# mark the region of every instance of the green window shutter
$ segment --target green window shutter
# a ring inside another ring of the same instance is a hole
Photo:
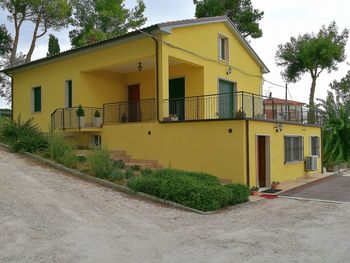
[[[68,107],[71,108],[73,107],[72,98],[72,81],[70,81],[72,80],[68,81]]]
[[[33,87],[34,99],[34,112],[40,112],[42,108],[41,101],[41,87],[35,87],[34,89]]]

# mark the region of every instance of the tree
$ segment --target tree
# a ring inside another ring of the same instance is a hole
[[[252,5],[251,0],[194,0],[194,4],[196,5],[196,11],[195,15],[197,18],[206,17],[220,16],[225,15],[229,17],[244,37],[260,38],[262,35],[262,31],[258,22],[263,18],[264,12],[254,9]]]
[[[13,66],[16,62],[16,57],[19,40],[21,27],[24,21],[26,21],[32,14],[29,9],[30,5],[32,4],[32,0],[0,0],[0,7],[3,9],[7,10],[10,14],[8,17],[9,21],[13,22],[14,24],[15,30],[15,34],[14,39],[12,45],[12,49],[11,56],[9,62],[10,62],[10,66]]]
[[[348,29],[344,29],[341,33],[338,32],[338,28],[335,22],[333,22],[327,27],[323,25],[317,34],[314,33],[301,35],[297,37],[292,37],[288,43],[279,45],[276,54],[276,64],[284,68],[282,75],[286,81],[294,83],[301,79],[305,72],[311,75],[312,82],[310,90],[309,103],[310,110],[314,110],[315,106],[314,99],[317,79],[324,70],[330,72],[337,69],[337,64],[345,60],[345,48],[349,35]]]
[[[9,34],[5,25],[0,25],[0,57],[1,57],[11,52],[12,48],[13,39],[12,38],[10,34]]]
[[[31,15],[29,18],[35,25],[30,48],[26,56],[26,62],[31,61],[31,58],[34,51],[37,39],[45,35],[50,28],[56,31],[66,26],[71,22],[71,18],[72,10],[70,3],[66,0],[33,0],[32,4],[30,5]]]
[[[0,96],[4,98],[7,102],[9,105],[11,102],[11,95],[12,97],[11,90],[11,78],[3,73],[0,73]],[[0,66],[2,68],[8,68],[12,66],[15,66],[20,65],[25,63],[25,55],[21,53],[18,54],[15,59],[14,63],[13,65],[11,61],[12,57],[12,55],[13,54],[9,53],[5,55],[3,60],[1,61]]]
[[[127,33],[129,29],[135,29],[143,25],[148,20],[144,17],[145,5],[143,0],[138,0],[136,8],[130,9],[125,8],[124,0],[87,0],[83,2],[79,1],[74,2],[74,20],[73,24],[76,28],[69,33],[72,46],[75,48],[90,44],[123,34]]]
[[[320,104],[323,114],[323,139],[324,163],[327,168],[343,162],[350,163],[350,86],[350,70],[340,82],[336,81],[330,84],[331,89],[328,93],[326,100],[320,100]]]
[[[58,40],[53,34],[50,34],[49,37],[48,48],[47,57],[55,55],[60,53],[60,48]]]

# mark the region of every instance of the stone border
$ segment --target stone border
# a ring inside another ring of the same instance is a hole
[[[137,192],[127,187],[110,182],[93,176],[91,176],[76,170],[68,168],[62,165],[34,154],[26,152],[24,152],[23,155],[37,161],[56,169],[80,178],[93,183],[115,190],[128,194],[134,195],[159,203],[164,204],[180,209],[185,210],[203,215],[208,215],[220,212],[225,208],[219,210],[206,212],[202,211],[192,208],[167,200],[155,197],[156,196],[149,195],[141,192]],[[9,146],[0,142],[0,147],[7,148],[5,149],[10,150]],[[233,206],[238,207],[239,205]]]

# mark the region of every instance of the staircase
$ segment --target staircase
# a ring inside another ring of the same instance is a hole
[[[118,161],[120,160],[124,162],[126,167],[131,167],[136,165],[140,167],[142,169],[146,169],[146,168],[154,170],[160,169],[164,168],[162,166],[158,164],[158,161],[154,160],[134,159],[133,159],[131,155],[128,155],[126,151],[111,151],[111,158],[114,160]],[[76,155],[82,156],[86,156],[89,154],[90,150],[78,150]]]

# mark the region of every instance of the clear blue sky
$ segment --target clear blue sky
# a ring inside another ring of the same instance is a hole
[[[348,13],[350,9],[350,2],[342,0],[325,1],[313,0],[285,0],[281,1],[271,0],[252,0],[254,7],[264,11],[265,15],[261,23],[264,34],[262,38],[255,40],[250,40],[252,46],[267,65],[272,73],[265,75],[266,79],[283,84],[280,74],[281,69],[275,65],[275,54],[278,44],[287,42],[290,37],[307,32],[317,31],[323,24],[329,24],[332,20],[336,20],[341,30],[345,27],[350,28],[350,21]],[[182,19],[193,18],[195,10],[192,0],[144,0],[147,8],[146,13],[148,19],[147,26],[155,23]],[[339,71],[328,74],[326,71],[319,79],[317,88],[316,97],[325,97],[330,82],[335,79],[339,79],[346,74],[350,67],[347,63],[342,63],[339,67]],[[293,99],[296,100],[307,102],[311,81],[306,74],[301,81],[296,84],[290,85],[290,89]],[[21,40],[20,50],[26,52],[29,47],[32,31],[31,25],[27,24],[23,29],[23,36]],[[47,36],[38,42],[33,58],[36,59],[45,56],[47,51]],[[68,35],[69,29],[58,32],[52,32],[59,37],[59,39],[62,50],[70,49],[70,45]],[[283,89],[266,84],[264,88],[266,92],[271,91],[275,97],[283,97],[285,93]],[[7,22],[5,12],[1,11],[0,23],[6,23],[11,32],[13,31],[12,25]],[[126,0],[126,7],[132,7],[136,4],[136,0]],[[347,55],[350,56],[350,44],[347,45]],[[6,105],[0,99],[0,107]]]

